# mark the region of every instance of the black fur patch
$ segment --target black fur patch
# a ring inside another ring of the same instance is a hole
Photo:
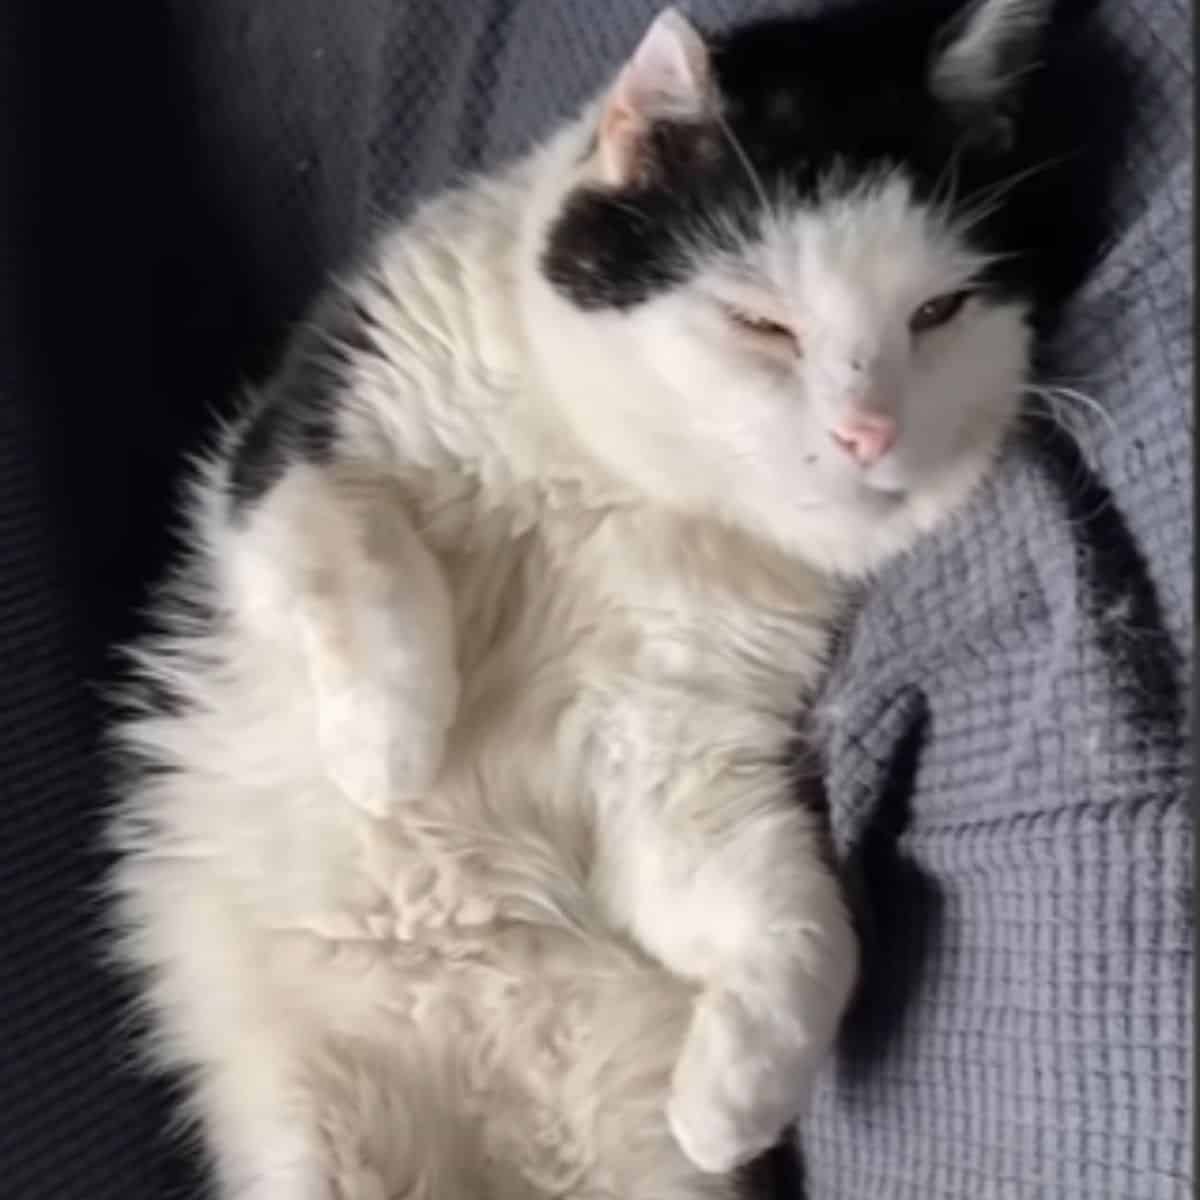
[[[246,424],[231,460],[230,489],[235,514],[245,510],[270,490],[293,462],[324,463],[331,457],[335,444],[339,397],[348,383],[348,368],[356,357],[378,353],[370,314],[346,294],[336,292],[327,296],[292,340],[281,367],[268,385]]]
[[[903,168],[920,195],[932,195],[953,156],[957,158],[957,202],[967,207],[989,187],[1019,170],[1018,147],[996,149],[966,136],[964,126],[938,104],[927,87],[927,68],[934,36],[946,15],[946,4],[892,3],[883,10],[858,8],[813,19],[776,20],[747,26],[712,44],[714,73],[724,102],[725,119],[769,196],[793,196],[798,204],[809,203],[834,168],[850,183],[886,169]],[[541,262],[552,285],[582,309],[627,309],[689,278],[706,253],[731,249],[730,242],[753,236],[761,208],[757,187],[727,137],[715,122],[710,126],[665,123],[654,129],[646,150],[646,167],[632,185],[618,190],[589,185],[573,192],[550,230]],[[976,226],[971,237],[982,251],[1005,254],[1024,249],[1022,227],[1010,203]],[[1014,255],[996,266],[990,283],[998,287],[1024,289],[1021,261]]]

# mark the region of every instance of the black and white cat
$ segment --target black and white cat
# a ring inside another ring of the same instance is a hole
[[[226,1200],[715,1200],[737,1195],[736,1167],[773,1143],[802,1110],[856,980],[857,944],[813,814],[795,801],[787,752],[801,698],[818,677],[841,591],[957,508],[987,469],[1016,413],[1029,359],[1027,266],[1006,190],[1022,167],[1011,137],[1013,107],[1047,19],[1047,0],[979,0],[931,39],[896,4],[880,25],[854,15],[753,26],[707,41],[675,10],[663,12],[602,97],[522,162],[427,203],[319,304],[277,373],[201,472],[191,511],[194,551],[165,595],[161,635],[134,652],[153,695],[119,729],[132,771],[113,828],[121,960],[141,972],[158,1062],[183,1074]]]

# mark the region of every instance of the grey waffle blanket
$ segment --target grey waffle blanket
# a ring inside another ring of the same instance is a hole
[[[1185,0],[1100,0],[1093,17],[1122,42],[1137,71],[1137,123],[1118,176],[1106,254],[1071,303],[1046,369],[1097,399],[1106,414],[1080,426],[1078,445],[1032,430],[963,519],[876,582],[859,610],[821,708],[836,844],[860,879],[869,963],[862,993],[800,1139],[805,1193],[819,1200],[1180,1200],[1190,1193],[1191,850],[1186,729],[1191,683],[1191,40]],[[295,305],[387,215],[463,171],[518,151],[594,86],[635,41],[655,0],[475,0],[455,4],[373,0],[291,0],[285,9],[228,0],[174,6],[214,159],[238,186],[243,238],[265,306],[293,297]],[[688,11],[714,25],[781,7],[751,0],[694,0]]]

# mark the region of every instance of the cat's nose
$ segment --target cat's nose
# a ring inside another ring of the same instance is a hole
[[[830,429],[831,438],[863,467],[870,466],[879,461],[895,444],[897,433],[895,421],[890,417],[874,414],[856,414],[846,418]]]

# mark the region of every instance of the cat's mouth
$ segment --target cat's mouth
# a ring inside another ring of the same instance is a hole
[[[861,481],[862,489],[879,501],[893,505],[901,503],[907,498],[909,489],[906,485],[893,480],[885,480],[875,481],[868,477]]]
[[[905,447],[897,447],[883,459],[860,473],[857,478],[859,490],[891,504],[902,502],[912,489],[915,465],[911,460]]]
[[[907,501],[912,491],[912,485],[900,470],[883,470],[884,464],[871,471],[859,471],[842,478],[837,489],[842,492],[843,501],[868,514],[882,516],[890,514]]]
[[[865,507],[874,512],[884,513],[892,511],[907,499],[912,489],[910,481],[902,476],[907,474],[895,464],[885,462],[870,470],[836,470],[827,476],[827,487],[844,501]]]
[[[876,486],[864,481],[859,494],[861,503],[869,509],[872,515],[884,516],[892,514],[905,504],[909,495],[908,490],[893,486]]]

